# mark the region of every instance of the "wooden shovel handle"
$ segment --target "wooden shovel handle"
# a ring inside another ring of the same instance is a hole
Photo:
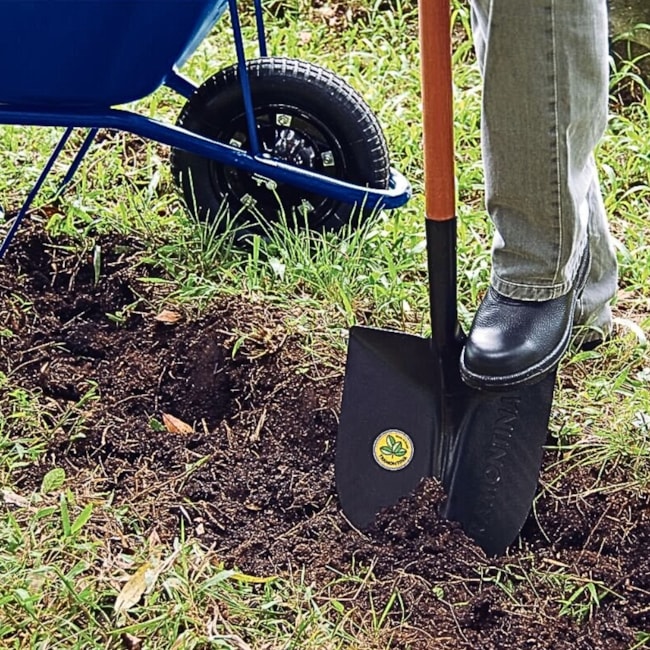
[[[446,221],[455,218],[455,184],[452,97],[451,40],[450,0],[419,0],[419,17],[424,154],[425,198],[426,218],[435,221]]]

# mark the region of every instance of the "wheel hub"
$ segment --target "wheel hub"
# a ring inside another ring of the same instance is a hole
[[[282,128],[278,132],[274,143],[270,151],[271,155],[275,158],[300,167],[310,169],[315,169],[316,152],[314,147],[308,139],[298,132],[289,128]]]
[[[325,126],[309,114],[289,109],[284,106],[268,106],[256,113],[257,132],[261,154],[289,165],[337,178],[345,175],[345,165],[338,141]],[[272,221],[280,203],[289,215],[295,213],[303,221],[308,220],[311,227],[317,227],[336,205],[334,201],[311,192],[299,192],[289,184],[276,182],[259,174],[255,174],[233,167],[222,167],[216,164],[212,167],[217,188],[227,187],[229,195],[239,197],[241,204],[249,211],[261,214]],[[245,115],[241,114],[232,120],[228,129],[220,134],[220,139],[245,150],[249,145],[248,130]]]

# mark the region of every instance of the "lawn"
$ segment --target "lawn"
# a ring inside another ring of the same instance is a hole
[[[404,207],[374,216],[360,228],[322,236],[280,223],[265,237],[254,237],[244,249],[233,244],[237,233],[194,221],[178,195],[166,147],[122,132],[102,131],[71,185],[59,197],[56,183],[73,156],[65,151],[0,267],[0,649],[278,649],[650,648],[650,364],[646,341],[650,325],[650,95],[633,61],[612,61],[610,127],[597,152],[603,192],[617,246],[621,286],[614,305],[616,337],[590,352],[570,351],[560,364],[538,496],[521,535],[503,557],[489,558],[454,524],[437,515],[444,496],[435,480],[425,480],[413,495],[381,514],[369,531],[357,531],[340,512],[334,484],[334,458],[348,327],[356,322],[427,335],[429,328],[423,209],[416,2],[408,0],[338,4],[276,1],[266,8],[269,51],[326,66],[356,89],[377,116],[387,140],[392,162],[411,182],[414,196]],[[479,121],[480,81],[471,45],[466,3],[454,2],[454,96],[459,232],[459,314],[466,328],[489,280],[491,228],[483,208]],[[58,129],[0,126],[0,203],[9,217],[15,214],[60,134]],[[229,22],[223,17],[182,71],[200,81],[235,61]],[[139,113],[175,121],[183,100],[162,88],[134,105]],[[255,54],[253,16],[243,13],[248,53]]]

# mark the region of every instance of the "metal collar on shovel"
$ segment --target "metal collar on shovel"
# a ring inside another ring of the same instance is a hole
[[[464,338],[456,314],[456,229],[454,183],[450,13],[449,0],[419,0],[423,111],[426,230],[432,339],[366,327],[351,328],[336,453],[336,484],[343,511],[354,526],[365,528],[380,510],[412,492],[424,477],[433,476],[442,481],[447,497],[442,516],[460,522],[464,529],[490,556],[500,554],[515,540],[529,512],[536,490],[555,384],[555,369],[537,384],[499,391],[479,391],[462,384],[459,372],[459,360]]]

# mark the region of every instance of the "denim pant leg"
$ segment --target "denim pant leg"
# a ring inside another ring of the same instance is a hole
[[[483,77],[482,138],[487,210],[494,224],[492,285],[502,294],[519,300],[550,300],[569,292],[589,234],[592,264],[588,285],[577,310],[576,323],[584,324],[592,318],[606,330],[611,317],[608,305],[616,290],[616,263],[597,178],[593,152],[606,127],[608,90],[607,0],[472,0],[472,24],[476,52]]]

